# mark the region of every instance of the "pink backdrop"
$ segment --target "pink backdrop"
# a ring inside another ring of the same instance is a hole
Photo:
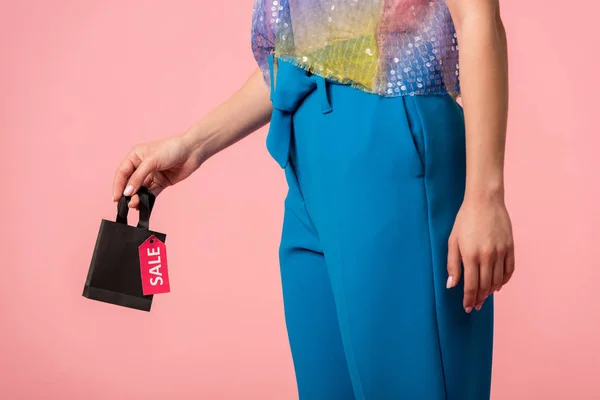
[[[0,2],[0,159],[2,172],[0,314],[0,397],[7,399],[295,399],[295,382],[283,319],[277,260],[277,251],[285,186],[283,175],[264,149],[264,130],[214,158],[189,180],[159,196],[152,228],[168,233],[172,293],[158,297],[150,314],[102,304],[80,297],[101,217],[114,219],[114,206],[110,198],[113,172],[118,162],[134,143],[178,133],[227,97],[243,83],[254,67],[248,44],[252,1],[29,0]],[[570,399],[599,399],[600,307],[595,292],[600,281],[600,167],[597,105],[600,38],[597,32],[599,5],[589,0],[568,8],[564,2],[533,0],[526,2],[504,1],[503,11],[509,37],[512,94],[507,162],[507,199],[514,222],[517,245],[517,275],[497,298],[496,344],[493,400]]]

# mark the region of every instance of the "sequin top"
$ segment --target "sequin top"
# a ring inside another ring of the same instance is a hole
[[[385,96],[449,93],[455,97],[460,94],[457,38],[452,20],[444,0],[255,0],[252,27],[252,50],[266,81],[270,82],[268,59],[271,54],[281,60],[290,62],[313,73],[338,82],[351,85],[365,91]]]

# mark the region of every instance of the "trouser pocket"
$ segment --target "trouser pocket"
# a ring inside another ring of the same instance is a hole
[[[425,172],[426,161],[425,158],[425,148],[423,128],[414,99],[411,97],[401,96],[397,99],[400,101],[399,112],[403,121],[403,123],[400,128],[402,134],[406,136],[410,141],[410,145],[418,161],[419,167],[417,172],[417,176],[423,176]]]

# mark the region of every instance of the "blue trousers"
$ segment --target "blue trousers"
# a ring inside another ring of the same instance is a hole
[[[285,170],[289,191],[285,200],[285,211],[280,250],[280,260],[286,322],[300,400],[443,400],[489,400],[492,361],[493,299],[489,297],[481,310],[467,314],[462,307],[463,285],[446,290],[447,241],[464,194],[465,178],[465,139],[463,109],[448,95],[428,95],[386,98],[333,83],[279,60],[276,79],[272,79],[271,99],[274,107],[267,143],[270,153]]]

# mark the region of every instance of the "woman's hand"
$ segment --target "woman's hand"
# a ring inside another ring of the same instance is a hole
[[[453,229],[449,239],[448,264],[449,277],[447,286],[451,288],[457,285],[461,277],[461,260],[464,267],[464,295],[463,306],[466,312],[470,313],[473,308],[479,310],[487,296],[498,290],[510,280],[515,268],[514,244],[510,218],[503,200],[466,200],[461,207],[457,215]]]
[[[113,188],[113,200],[118,201],[122,195],[129,196],[134,195],[141,186],[147,187],[153,194],[157,195],[166,188],[185,179],[198,169],[202,162],[185,136],[175,136],[169,138],[135,146],[120,164],[115,174]],[[139,204],[139,198],[135,194],[129,204],[129,208],[137,208]]]
[[[466,182],[465,199],[456,219],[449,241],[448,268],[449,273],[448,286],[452,287],[459,283],[461,272],[461,259],[464,267],[464,283],[465,291],[463,306],[468,314],[473,308],[480,309],[486,297],[497,290],[511,278],[514,270],[514,246],[510,219],[503,200],[504,162],[508,107],[508,71],[507,38],[500,14],[499,0],[470,1],[466,0],[446,0],[455,26],[459,45],[460,85],[465,118],[466,140]]]

